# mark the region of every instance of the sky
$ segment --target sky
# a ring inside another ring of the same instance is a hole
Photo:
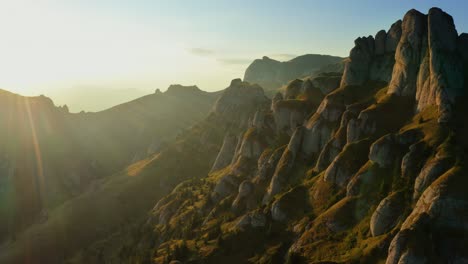
[[[373,35],[381,29],[388,29],[393,22],[402,18],[409,9],[414,8],[426,13],[431,6],[438,6],[453,16],[459,33],[468,31],[468,1],[452,0],[429,1],[417,0],[351,0],[292,0],[288,1],[272,0],[196,0],[191,1],[167,0],[0,0],[0,88],[24,95],[45,95],[52,98],[57,105],[67,104],[72,112],[84,111],[98,111],[152,92],[156,89],[165,90],[171,84],[196,85],[205,91],[215,91],[225,88],[233,78],[242,78],[244,71],[252,60],[266,56],[283,61],[307,53],[347,56],[355,38],[362,36]]]

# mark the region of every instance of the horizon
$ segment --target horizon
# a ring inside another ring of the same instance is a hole
[[[425,14],[434,5],[453,15],[459,34],[468,30],[468,19],[463,16],[463,8],[455,1],[430,1],[411,3],[404,0],[395,5],[380,1],[364,1],[337,5],[335,1],[296,1],[291,4],[263,1],[252,3],[244,1],[233,3],[227,1],[187,3],[181,5],[177,2],[145,1],[132,2],[120,1],[94,3],[93,1],[46,1],[39,4],[24,0],[4,4],[0,20],[5,41],[0,44],[0,70],[4,76],[0,80],[0,88],[23,95],[32,96],[43,94],[53,99],[56,105],[68,105],[71,112],[98,111],[153,93],[157,88],[164,92],[170,84],[195,85],[205,91],[218,91],[228,86],[230,80],[243,77],[244,71],[253,60],[266,56],[283,62],[304,54],[320,54],[347,57],[355,39],[360,36],[374,35],[380,29],[387,29],[413,7]],[[347,28],[343,31],[344,19]],[[13,23],[15,28],[7,27]],[[253,22],[257,26],[249,27]]]

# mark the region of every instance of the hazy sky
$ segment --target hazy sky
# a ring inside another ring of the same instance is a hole
[[[231,79],[243,76],[243,71],[253,59],[266,55],[281,60],[287,60],[297,55],[313,53],[347,56],[355,38],[359,36],[374,34],[381,29],[386,29],[410,9],[415,8],[425,13],[431,6],[439,6],[454,17],[459,32],[468,31],[468,1],[378,0],[331,0],[313,1],[235,0],[192,1],[122,0],[0,0],[0,88],[26,95],[46,94],[58,104],[68,104],[72,111],[87,110],[98,110],[152,92],[157,88],[165,90],[170,83],[178,83],[186,85],[196,84],[202,89],[212,91],[226,87]]]

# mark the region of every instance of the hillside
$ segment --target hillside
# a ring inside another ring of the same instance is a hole
[[[266,90],[275,90],[286,84],[290,81],[299,78],[307,77],[324,72],[342,72],[343,58],[327,55],[307,54],[305,55],[299,56],[289,61],[281,62],[265,56],[261,59],[254,60],[247,68],[244,75],[244,81],[258,84]]]
[[[0,92],[0,123],[4,124],[0,134],[0,155],[1,159],[0,192],[0,241],[10,238],[33,223],[44,221],[48,218],[49,211],[71,198],[76,196],[132,163],[157,152],[180,133],[206,116],[216,96],[202,91],[195,87],[171,86],[166,93],[158,92],[101,112],[72,114],[66,107],[56,107],[50,99],[44,96],[34,97],[25,97],[5,91]]]

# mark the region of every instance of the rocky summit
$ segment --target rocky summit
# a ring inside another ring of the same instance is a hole
[[[431,8],[426,14],[411,9],[402,18],[373,36],[357,37],[342,70],[321,71],[311,74],[311,70],[341,61],[338,57],[320,57],[320,63],[278,62],[267,57],[253,62],[246,71],[244,80],[234,79],[227,88],[210,96],[193,86],[172,85],[165,94],[159,91],[154,96],[193,98],[197,94],[210,106],[204,119],[198,120],[172,140],[126,166],[118,173],[80,196],[50,210],[45,220],[4,236],[0,249],[0,263],[19,263],[28,258],[44,263],[309,263],[375,263],[398,264],[429,263],[468,263],[468,125],[466,101],[468,97],[468,34],[457,32],[453,18],[440,8]],[[183,116],[196,111],[193,107],[185,108],[182,100]],[[264,88],[276,91],[269,99]],[[77,222],[84,214],[93,216]]]

